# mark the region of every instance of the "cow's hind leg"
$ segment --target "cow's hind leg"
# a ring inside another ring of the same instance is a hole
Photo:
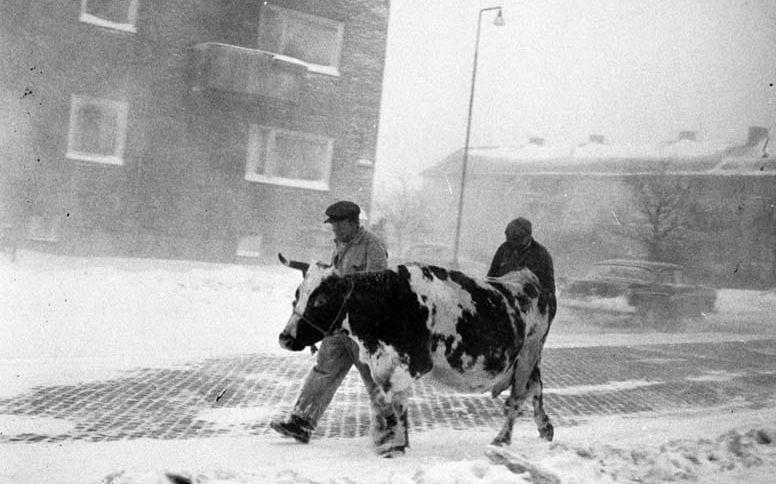
[[[552,441],[554,436],[554,428],[543,408],[543,386],[539,364],[537,363],[530,377],[528,385],[528,395],[532,398],[533,408],[533,417],[538,429],[540,436],[548,441]]]
[[[526,385],[522,389],[522,391],[517,391],[518,386],[514,385],[511,388],[510,395],[505,402],[504,407],[504,412],[506,420],[500,432],[492,442],[492,445],[504,446],[511,444],[511,437],[515,419],[521,414],[521,410],[527,398],[531,395],[533,404],[534,416],[534,420],[539,431],[540,436],[548,441],[552,441],[554,434],[554,429],[543,409],[543,388],[539,366],[538,362],[533,369]]]
[[[524,387],[520,395],[516,390],[515,385],[513,385],[510,391],[510,395],[506,400],[504,404],[504,414],[506,419],[504,425],[498,434],[492,442],[492,445],[503,446],[509,445],[511,442],[511,437],[514,424],[516,418],[520,413],[521,408],[526,398],[526,392]]]

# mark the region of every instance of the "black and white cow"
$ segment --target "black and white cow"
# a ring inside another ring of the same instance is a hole
[[[476,279],[459,272],[428,265],[410,264],[378,272],[339,275],[333,267],[287,260],[280,254],[280,262],[303,271],[304,280],[297,290],[291,317],[279,337],[280,346],[289,350],[299,351],[319,341],[328,333],[344,330],[360,347],[360,359],[368,364],[373,378],[383,391],[384,404],[393,408],[396,418],[389,423],[388,436],[375,442],[391,439],[391,448],[403,450],[407,445],[406,393],[413,381],[427,374],[462,391],[489,392],[494,397],[510,387],[510,394],[505,403],[506,422],[492,443],[498,445],[509,445],[516,416],[526,399],[532,398],[534,419],[541,437],[552,441],[553,428],[543,408],[540,366],[542,348],[550,326],[548,304],[540,294],[539,282],[534,274],[526,269],[499,278]]]

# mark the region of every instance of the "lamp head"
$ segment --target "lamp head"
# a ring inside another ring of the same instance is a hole
[[[505,22],[503,16],[502,10],[503,9],[499,8],[496,16],[493,22],[495,26],[501,27],[505,25]]]

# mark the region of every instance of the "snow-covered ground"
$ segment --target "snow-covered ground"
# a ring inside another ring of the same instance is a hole
[[[553,444],[538,439],[532,426],[516,426],[514,442],[506,451],[531,462],[534,474],[514,472],[498,463],[498,455],[485,456],[494,431],[430,431],[413,433],[408,455],[391,461],[374,456],[367,438],[347,439],[315,439],[307,446],[270,436],[248,438],[244,436],[172,441],[145,439],[95,443],[79,442],[23,444],[0,444],[0,483],[161,482],[165,471],[190,477],[194,482],[370,483],[655,482],[694,480],[701,482],[771,482],[776,468],[776,409],[752,411],[644,414],[589,419],[576,426],[558,429]],[[130,259],[85,259],[21,252],[16,263],[0,261],[0,397],[9,398],[34,386],[103,379],[134,367],[167,367],[201,358],[250,353],[283,354],[276,337],[289,315],[292,296],[301,274],[281,266],[235,266],[185,262]],[[776,334],[776,293],[720,290],[718,310],[700,329],[672,334],[600,330],[562,307],[547,343],[556,347],[744,339]],[[67,421],[1,415],[0,432],[14,435],[25,429],[68,431]],[[268,408],[221,410],[214,418],[245,422],[274,410]]]

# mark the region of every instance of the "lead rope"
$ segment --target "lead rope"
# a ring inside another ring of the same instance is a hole
[[[354,289],[355,283],[351,280],[349,280],[349,288],[341,306],[340,307],[337,314],[329,326],[328,330],[324,331],[320,326],[316,324],[303,314],[298,312],[295,307],[292,312],[299,317],[303,321],[315,329],[322,333],[324,337],[332,334],[332,328],[339,319],[345,309],[347,302],[351,296]],[[311,355],[314,355],[318,350],[317,346],[313,343],[310,346]]]

